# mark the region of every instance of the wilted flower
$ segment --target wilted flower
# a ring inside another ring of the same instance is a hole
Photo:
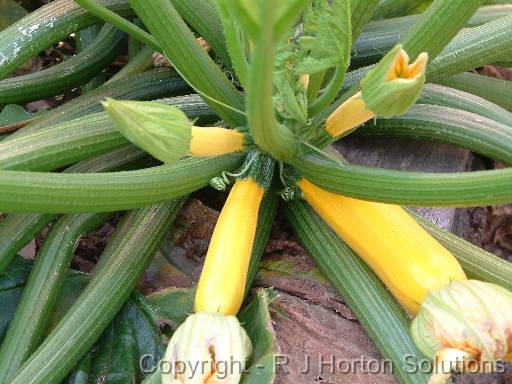
[[[192,384],[215,383],[235,384],[239,383],[242,374],[245,369],[246,362],[252,351],[251,341],[235,316],[204,312],[200,312],[189,316],[173,335],[168,346],[161,366],[162,372],[162,384]]]
[[[435,360],[436,367],[451,362],[451,369],[456,371],[477,372],[492,372],[495,368],[497,361],[504,359],[512,350],[512,293],[501,287],[490,283],[474,280],[460,280],[452,283],[436,291],[429,293],[421,305],[420,311],[412,323],[411,331],[414,340],[419,349],[427,356]],[[449,373],[445,372],[435,372],[430,383],[444,383],[449,379]]]

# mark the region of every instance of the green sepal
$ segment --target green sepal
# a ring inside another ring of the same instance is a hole
[[[421,313],[412,320],[410,327],[410,331],[411,337],[416,346],[421,353],[426,357],[430,359],[434,359],[436,351],[440,349],[440,345],[433,335],[429,332],[426,332],[425,324],[425,320],[422,313]]]
[[[243,178],[251,177],[266,190],[269,190],[273,178],[275,166],[275,162],[272,158],[265,154],[257,151],[251,153],[247,156],[245,161],[242,167],[246,166],[249,167],[248,172],[241,177]]]
[[[102,104],[117,129],[130,141],[165,163],[175,163],[189,152],[192,125],[187,116],[178,108],[155,102],[121,101],[108,98]]]
[[[425,75],[424,70],[421,74],[410,79],[404,78],[400,78],[392,80],[388,80],[389,73],[393,70],[393,67],[396,57],[401,54],[402,46],[396,45],[361,81],[361,91],[367,108],[379,116],[387,118],[393,117],[404,113],[415,103],[420,93],[425,82]]]

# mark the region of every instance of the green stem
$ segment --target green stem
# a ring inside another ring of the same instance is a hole
[[[195,37],[178,13],[172,3],[166,0],[153,0],[149,2],[144,0],[129,0],[130,4],[144,23],[155,37],[161,44],[164,52],[178,71],[199,94],[205,97],[207,101],[220,117],[235,127],[243,125],[245,120],[243,113],[244,104],[242,96],[231,83],[197,42]]]
[[[170,97],[190,93],[190,88],[187,83],[173,72],[164,69],[143,72],[111,83],[105,84],[94,90],[78,97],[42,115],[35,118],[32,123],[11,134],[5,141],[11,140],[61,122],[67,121],[93,113],[103,111],[103,108],[100,102],[107,97],[118,99],[150,100],[162,97]]]
[[[469,93],[482,97],[493,102],[510,111],[512,111],[512,81],[498,79],[472,73],[463,73],[447,78],[435,80],[436,82],[447,86],[462,90]]]
[[[111,120],[105,112],[99,112],[59,124],[47,127],[4,142],[0,142],[0,169],[40,171],[51,171],[68,165],[109,151],[130,143],[114,126]],[[215,115],[197,95],[189,95],[160,100],[163,104],[172,105],[181,109],[191,120],[208,121],[214,119]]]
[[[312,74],[309,75],[309,79],[307,91],[307,97],[309,102],[310,102],[316,98],[323,85],[325,78],[327,74],[327,71],[323,71]]]
[[[459,35],[449,43],[446,48],[436,60],[432,61],[428,67],[426,73],[428,81],[435,81],[438,79],[445,78],[483,65],[492,63],[501,58],[512,55],[512,25],[512,16],[507,16],[484,24],[465,33]]]
[[[188,158],[177,163],[133,171],[111,172],[107,174],[76,173],[72,174],[46,173],[19,171],[0,171],[0,210],[7,212],[73,213],[124,210],[158,203],[190,193],[207,185],[211,178],[226,170],[234,170],[240,163],[243,155],[233,154],[211,158]]]
[[[185,199],[179,199],[159,205],[144,208],[132,213],[133,223],[118,241],[118,245],[107,263],[95,273],[90,283],[55,329],[27,361],[11,382],[11,384],[44,384],[60,382],[94,343],[127,299],[134,288],[140,276],[154,255]]]
[[[490,282],[501,286],[512,291],[512,263],[505,260],[476,246],[453,234],[436,226],[424,218],[409,210],[409,212],[414,218],[421,225],[456,257],[467,274],[469,278],[477,279]]]
[[[87,50],[95,41],[98,37],[98,33],[100,32],[100,25],[93,25],[80,31],[75,35],[76,52],[79,54]],[[96,88],[105,82],[105,74],[101,72],[96,76],[92,78],[89,82],[81,86],[81,93],[85,93]],[[117,49],[114,53],[117,54]],[[98,51],[99,54],[103,51]],[[122,33],[119,31],[120,35]]]
[[[77,86],[85,83],[96,76],[105,68],[110,65],[113,59],[117,54],[122,44],[124,34],[110,25],[106,25],[102,28],[97,37],[91,44],[74,56],[67,59],[61,63],[40,71],[21,76],[0,80],[0,105],[15,103],[19,104],[42,99],[63,93]]]
[[[249,66],[244,43],[241,38],[241,34],[242,32],[237,24],[233,15],[230,11],[230,7],[225,0],[217,1],[217,7],[221,15],[221,19],[224,29],[224,34],[229,55],[238,80],[242,86],[246,84],[248,69],[249,71]]]
[[[0,272],[4,270],[10,263],[18,251],[31,241],[44,227],[55,219],[57,215],[51,214],[43,214],[31,213],[29,214],[9,214],[0,224]],[[131,146],[127,146],[108,153],[76,164],[68,168],[63,172],[103,172],[134,168],[141,165],[141,160],[145,162],[148,159],[146,153]]]
[[[216,55],[229,70],[231,67],[231,62],[230,57],[227,51],[226,43],[226,39],[224,35],[222,25],[223,21],[216,8],[216,1],[208,0],[172,0],[173,5],[184,20],[188,24],[201,36],[206,40]]]
[[[434,60],[450,41],[452,40],[462,27],[471,17],[482,3],[482,0],[435,0],[425,13],[422,14],[419,20],[411,30],[402,38],[401,43],[413,61],[421,52],[428,52],[430,61]]]
[[[82,235],[93,230],[110,217],[109,213],[66,215],[57,221],[46,238],[43,246],[39,252],[29,278],[26,284],[21,298],[0,349],[0,382],[8,382],[20,368],[23,363],[37,347],[40,343],[47,329],[48,321],[62,288],[77,242]]]
[[[403,310],[386,288],[364,262],[355,254],[349,248],[305,202],[296,200],[286,206],[286,216],[302,244],[326,276],[342,296],[377,346],[384,357],[392,360],[395,374],[401,384],[427,384],[428,376],[419,369],[412,374],[405,364],[410,361],[416,364],[422,360],[422,356],[415,346],[409,335],[409,319]],[[410,356],[410,360],[405,360],[405,356]]]
[[[374,137],[392,137],[417,139],[447,143],[465,148],[494,160],[500,161],[508,165],[512,165],[512,126],[499,123],[488,118],[460,110],[439,106],[417,104],[403,115],[389,119],[377,119],[376,123],[370,123],[358,129],[357,133]]]
[[[257,273],[259,267],[259,263],[267,245],[270,234],[272,228],[272,224],[276,215],[279,203],[279,196],[276,192],[275,184],[266,192],[259,209],[256,233],[250,262],[247,275],[247,282],[245,288],[245,295],[249,294],[254,279]]]
[[[373,15],[373,19],[388,18],[403,16],[407,15],[424,2],[426,0],[385,0],[380,2],[379,6],[378,6]]]
[[[151,47],[143,46],[137,53],[130,61],[113,76],[106,82],[109,83],[132,76],[139,73],[153,68],[153,55],[154,51]]]
[[[303,176],[320,187],[332,192],[360,199],[387,203],[417,206],[438,206],[465,207],[512,203],[512,168],[495,170],[454,173],[434,173],[391,170],[344,163],[329,158],[310,155],[306,157],[295,159],[292,163]]]
[[[72,0],[57,0],[45,5],[0,32],[0,79],[4,79],[8,75],[23,64],[29,59],[53,44],[81,29],[98,23],[98,19],[82,8]],[[133,15],[133,11],[126,0],[98,0],[99,4],[123,16]]]
[[[352,41],[356,41],[364,28],[370,20],[376,8],[379,4],[379,0],[350,0],[351,12],[352,37]]]
[[[502,124],[508,125],[512,125],[512,113],[494,103],[476,95],[440,85],[434,84],[427,84],[424,87],[417,101],[420,104],[424,104],[444,106],[469,112],[486,117]]]
[[[337,67],[332,77],[327,85],[324,90],[318,98],[308,106],[308,116],[315,116],[321,112],[334,100],[341,89],[344,81],[347,67]]]
[[[151,35],[132,23],[115,13],[91,0],[73,0],[78,4],[92,14],[101,19],[113,25],[120,30],[126,33],[132,37],[147,45],[152,47],[155,51],[160,51],[162,50],[157,40]]]
[[[288,127],[278,124],[274,113],[273,96],[274,85],[273,80],[275,51],[274,46],[274,30],[271,26],[260,29],[254,37],[254,44],[251,56],[251,61],[246,85],[247,97],[247,116],[250,132],[256,144],[264,151],[269,153],[277,160],[290,160],[297,151],[297,144],[293,134]],[[273,14],[273,4],[270,0],[262,3],[262,19],[266,19],[270,25],[274,25]]]

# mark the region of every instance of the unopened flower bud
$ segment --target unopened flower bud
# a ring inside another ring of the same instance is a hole
[[[182,111],[175,107],[156,102],[147,102],[107,99],[103,104],[105,110],[120,133],[133,143],[146,151],[156,158],[167,163],[172,163],[177,161],[188,153],[191,139],[192,125],[187,117]]]
[[[200,312],[189,316],[173,335],[168,346],[161,366],[162,374],[162,384],[192,384],[215,383],[238,384],[252,350],[251,341],[235,316],[216,313]]]
[[[425,82],[425,72],[428,59],[428,53],[421,53],[413,64],[409,64],[409,57],[401,45],[397,45],[378,63],[376,67],[369,72],[361,82],[361,90],[366,108],[378,116],[382,116],[387,118],[399,115],[405,113],[416,101]]]

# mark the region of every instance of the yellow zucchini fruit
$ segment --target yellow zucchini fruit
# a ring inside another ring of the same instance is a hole
[[[243,133],[230,129],[215,127],[200,127],[192,126],[191,131],[191,137],[189,151],[189,155],[198,157],[217,156],[225,154],[244,150],[244,137]]]
[[[302,177],[298,183],[305,199],[338,235],[370,266],[405,309],[412,314],[416,314],[427,293],[441,288],[453,281],[466,279],[466,276],[455,257],[429,234],[403,209],[399,206],[359,200],[328,192],[316,186]]]
[[[257,226],[259,209],[265,189],[251,177],[236,181],[221,212],[214,230],[198,285],[195,298],[195,312],[201,312],[220,313],[226,315],[236,315],[242,304],[247,276],[247,272],[250,261]]]

